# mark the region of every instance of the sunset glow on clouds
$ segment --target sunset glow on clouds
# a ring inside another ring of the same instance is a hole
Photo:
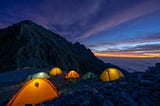
[[[160,41],[160,0],[1,0],[0,7],[0,29],[9,26],[22,20],[28,19],[33,21],[54,32],[59,34],[68,40],[74,43],[78,41],[86,46],[93,51],[96,56],[119,57],[160,57],[160,53],[159,49]]]
[[[106,43],[105,45],[105,43],[97,45],[91,45],[90,44],[89,49],[90,47],[96,56],[107,57],[126,57],[143,58],[160,57],[160,37],[159,35],[159,39],[157,35],[157,38],[155,39],[154,37],[149,39],[146,38],[146,39],[134,41],[134,40],[124,42]]]

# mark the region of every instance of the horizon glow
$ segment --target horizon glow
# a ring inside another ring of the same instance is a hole
[[[65,38],[73,43],[78,42],[84,44],[87,48],[91,49],[93,53],[97,56],[112,57],[135,57],[139,58],[156,57],[160,57],[160,50],[159,52],[160,44],[160,0],[114,0],[66,0],[26,0],[3,0],[0,4],[0,29],[5,28],[20,21],[25,20],[31,20],[36,23],[54,32],[59,34]]]

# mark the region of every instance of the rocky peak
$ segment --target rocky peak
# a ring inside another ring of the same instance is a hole
[[[74,44],[71,43],[66,40],[62,37],[58,35],[29,20],[25,20],[11,26],[5,29],[0,30],[0,67],[1,71],[11,70],[12,69],[16,69],[17,67],[36,66],[47,66],[45,65],[57,66],[67,71],[74,69],[82,73],[84,73],[88,71],[93,71],[91,72],[99,73],[105,69],[106,68],[106,64],[102,61],[95,57],[93,53],[83,45],[78,42]]]
[[[18,22],[20,23],[13,24],[13,26],[37,26],[38,28],[39,25],[30,20],[24,20],[22,21]]]
[[[33,21],[29,20],[24,20],[19,23],[24,24],[31,25],[35,24]]]

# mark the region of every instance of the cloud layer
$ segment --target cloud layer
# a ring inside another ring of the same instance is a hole
[[[89,45],[88,47],[92,49],[92,50],[95,54],[96,56],[111,57],[160,57],[160,48],[159,50],[160,46],[160,34],[156,34],[152,35],[152,36],[141,39],[134,40],[130,40],[123,42],[106,43],[104,43],[96,45]]]
[[[10,25],[18,22],[22,20],[29,19],[61,35],[71,42],[75,42],[78,41],[85,44],[89,48],[99,53],[105,51],[111,52],[111,50],[115,52],[115,50],[120,52],[124,51],[126,53],[130,53],[125,50],[131,48],[137,52],[137,46],[141,45],[138,50],[143,52],[143,48],[148,48],[151,46],[146,42],[151,42],[152,46],[156,46],[158,39],[159,41],[160,25],[160,20],[159,22],[160,14],[160,0],[1,0],[0,7],[0,28],[4,28]],[[149,50],[144,50],[149,53]],[[153,51],[154,53],[157,51]],[[107,47],[110,46],[110,48]]]

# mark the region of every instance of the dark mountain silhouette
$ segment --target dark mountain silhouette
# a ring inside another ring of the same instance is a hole
[[[109,64],[107,65],[102,61],[95,57],[93,53],[83,45],[77,42],[78,43],[73,44],[69,42],[62,37],[57,34],[50,31],[46,29],[41,26],[36,24],[29,20],[26,20],[4,29],[0,29],[0,66],[1,72],[23,67],[30,66],[57,66],[63,69],[63,70],[67,70],[74,69],[82,73],[84,73],[88,71],[91,71],[96,73],[100,72],[106,68],[106,67],[111,66],[113,66]]]

